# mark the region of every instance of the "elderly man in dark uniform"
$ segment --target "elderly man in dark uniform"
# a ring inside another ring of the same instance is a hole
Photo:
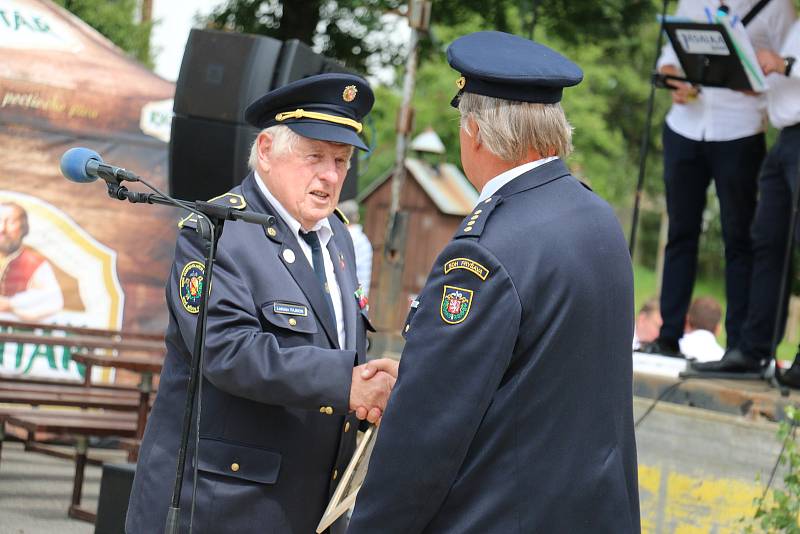
[[[239,222],[226,222],[211,283],[205,361],[202,377],[199,450],[190,442],[186,474],[196,465],[198,472],[193,524],[194,534],[265,532],[285,534],[313,533],[342,471],[354,450],[358,418],[377,421],[396,377],[396,364],[390,360],[375,360],[365,369],[365,332],[371,328],[364,308],[360,306],[353,246],[344,223],[334,213],[354,146],[366,149],[359,137],[362,117],[370,111],[375,97],[364,80],[352,75],[328,74],[307,78],[268,93],[247,109],[246,120],[261,128],[250,155],[251,174],[241,184],[215,202],[271,216],[274,224],[260,226]],[[170,320],[166,335],[167,353],[158,393],[143,440],[126,525],[127,533],[162,533],[172,491],[190,361],[204,275],[204,243],[193,228],[202,223],[193,216],[183,220],[167,290]],[[188,532],[192,476],[183,479],[181,532]]]
[[[437,260],[405,326],[406,338],[397,384],[384,414],[364,485],[360,490],[348,532],[392,534],[631,533],[640,532],[636,453],[632,415],[632,377],[630,344],[633,334],[633,290],[631,262],[621,229],[610,206],[570,174],[562,159],[571,150],[571,129],[559,104],[563,87],[578,84],[583,74],[575,64],[545,46],[501,32],[480,32],[457,39],[448,49],[448,61],[459,72],[457,105],[461,115],[461,159],[465,173],[482,196]]]

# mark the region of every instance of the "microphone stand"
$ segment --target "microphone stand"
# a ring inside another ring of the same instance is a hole
[[[646,160],[649,150],[650,136],[654,109],[655,91],[657,86],[655,76],[651,81],[651,86],[645,123],[645,127],[643,132],[640,149],[639,167],[635,198],[632,216],[629,243],[629,252],[632,260],[634,256],[641,198],[644,184],[646,165]],[[657,47],[653,67],[653,72],[657,74],[656,69],[661,52],[664,30],[664,21],[666,17],[667,7],[670,0],[663,0],[661,23],[657,41]]]
[[[187,449],[199,380],[198,379],[204,355],[206,327],[208,310],[207,305],[218,243],[225,220],[240,220],[254,224],[271,225],[275,223],[275,217],[249,212],[243,212],[230,207],[221,206],[202,201],[188,202],[175,199],[163,194],[132,173],[125,177],[102,175],[106,183],[109,196],[119,200],[127,200],[132,203],[141,203],[170,205],[187,209],[198,215],[197,231],[207,243],[205,261],[205,278],[202,288],[193,349],[193,355],[187,392],[173,493],[165,524],[165,534],[178,534],[180,523],[180,502]],[[119,183],[123,179],[129,181],[139,181],[157,193],[147,193],[131,191]]]
[[[792,194],[792,209],[786,243],[784,259],[781,276],[781,281],[775,313],[775,320],[771,342],[771,358],[773,359],[775,368],[773,376],[767,378],[771,385],[779,388],[782,396],[788,396],[789,388],[780,383],[781,370],[778,365],[778,356],[777,351],[785,324],[785,315],[784,306],[788,298],[791,260],[794,247],[794,241],[798,216],[800,212],[800,164],[799,162],[797,179]]]

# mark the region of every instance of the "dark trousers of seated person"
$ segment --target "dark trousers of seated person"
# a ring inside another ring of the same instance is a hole
[[[798,174],[798,159],[800,155],[800,124],[782,130],[763,163],[758,183],[759,197],[756,213],[752,228],[753,254],[753,268],[750,287],[749,307],[742,334],[741,350],[748,355],[760,359],[771,357],[771,344],[775,326],[779,295],[792,209],[792,193],[797,186]],[[779,319],[782,334],[785,325],[789,291],[787,289]],[[795,240],[799,236],[796,229]]]
[[[685,318],[690,302],[696,276],[699,240],[709,184],[713,178],[719,201],[722,231],[725,249],[725,273],[727,302],[726,325],[728,347],[738,346],[748,307],[752,260],[750,228],[755,210],[758,172],[766,151],[764,134],[760,134],[730,141],[694,141],[677,134],[665,125],[663,134],[664,156],[664,174],[667,210],[669,220],[668,241],[666,248],[660,302],[663,324],[660,331],[660,339],[677,345],[677,341],[683,334]]]

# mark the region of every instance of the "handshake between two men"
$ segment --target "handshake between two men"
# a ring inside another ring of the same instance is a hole
[[[361,365],[353,367],[350,395],[350,410],[355,412],[356,416],[359,420],[366,420],[374,424],[380,420],[397,377],[399,362],[389,358],[382,358],[373,360]]]

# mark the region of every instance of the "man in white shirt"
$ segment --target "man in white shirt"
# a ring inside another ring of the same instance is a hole
[[[695,87],[687,83],[668,81],[675,89],[672,93],[673,104],[666,118],[663,135],[665,188],[669,227],[662,282],[661,305],[663,324],[656,342],[644,348],[645,352],[680,356],[678,341],[683,332],[684,320],[690,301],[696,274],[698,244],[709,183],[713,178],[720,206],[723,237],[725,244],[727,309],[726,324],[728,348],[738,347],[747,310],[752,257],[750,230],[756,203],[758,170],[766,150],[764,136],[763,97],[721,88]],[[790,0],[772,0],[747,24],[746,30],[755,48],[778,48],[795,17],[795,10]],[[745,19],[758,0],[680,0],[676,16],[707,22],[721,9],[732,19]],[[667,44],[658,62],[659,72],[670,75],[682,75],[675,51]]]
[[[783,46],[758,50],[758,59],[764,73],[768,75],[767,107],[771,124],[781,130],[777,140],[766,156],[759,178],[759,202],[752,230],[754,256],[749,305],[739,350],[729,351],[721,361],[694,365],[697,371],[738,373],[764,371],[772,357],[772,339],[777,319],[782,333],[786,318],[786,302],[781,303],[782,313],[776,317],[792,208],[792,193],[798,187],[798,155],[800,151],[800,68],[795,66],[795,60],[800,57],[800,21],[795,21]],[[787,385],[800,390],[800,366],[796,357],[791,368],[778,379]]]
[[[702,296],[693,300],[686,317],[685,333],[679,342],[681,352],[687,357],[699,362],[717,361],[721,359],[725,350],[718,344],[716,336],[719,335],[722,312],[720,304],[711,296]]]
[[[372,245],[364,231],[360,221],[359,208],[357,202],[353,199],[344,201],[339,204],[339,208],[348,220],[346,225],[352,239],[355,253],[357,278],[364,296],[368,295],[370,289],[373,252]]]

